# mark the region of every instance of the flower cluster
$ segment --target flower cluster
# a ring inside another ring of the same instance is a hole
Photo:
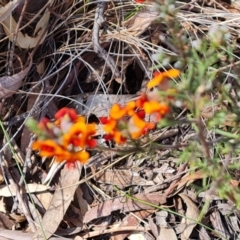
[[[32,150],[39,150],[40,156],[45,157],[56,157],[56,161],[60,162],[65,160],[69,163],[73,163],[77,161],[84,163],[89,159],[90,155],[86,150],[87,146],[88,147],[92,148],[96,146],[96,140],[92,138],[96,132],[96,124],[87,124],[83,116],[78,116],[74,109],[67,108],[63,108],[55,114],[55,121],[51,121],[44,117],[36,127],[32,119],[28,124],[28,127],[34,131],[38,135],[38,139],[32,145]]]
[[[175,69],[173,69],[166,72],[161,73],[159,72],[155,73],[154,77],[147,85],[148,89],[154,88],[153,90],[147,93],[142,94],[137,100],[129,102],[124,106],[118,104],[114,104],[110,110],[109,117],[104,117],[100,118],[101,123],[104,124],[103,130],[106,132],[105,139],[109,140],[113,139],[116,143],[120,144],[125,142],[129,138],[136,139],[145,134],[150,130],[154,128],[156,123],[145,121],[145,116],[154,114],[158,121],[167,114],[168,114],[170,110],[169,106],[169,102],[176,93],[175,89],[169,88],[169,78],[175,78],[179,76],[180,72]],[[166,92],[166,97],[163,98],[160,93],[160,90]]]
[[[119,144],[126,142],[129,139],[135,140],[144,135],[155,127],[156,123],[170,112],[169,102],[173,99],[176,93],[176,89],[170,89],[169,78],[175,78],[179,76],[180,72],[176,69],[172,69],[165,72],[157,72],[152,80],[148,82],[148,93],[145,93],[135,100],[129,102],[125,105],[115,104],[111,107],[108,117],[101,117],[100,121],[103,126],[106,140],[112,140]],[[67,161],[68,164],[75,163],[77,160],[83,164],[89,159],[90,155],[86,148],[96,148],[96,140],[93,138],[96,133],[96,123],[88,124],[84,117],[78,115],[74,109],[66,108],[62,108],[55,114],[55,118],[54,122],[44,117],[38,124],[32,119],[27,120],[27,126],[39,137],[32,145],[32,150],[38,150],[41,157],[55,157],[57,162]],[[146,120],[146,116],[150,116],[155,115],[156,122],[150,122]],[[162,91],[164,95],[160,94]]]

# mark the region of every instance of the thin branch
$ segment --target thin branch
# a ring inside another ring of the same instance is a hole
[[[92,37],[93,47],[95,52],[100,55],[100,57],[104,59],[107,65],[108,65],[112,72],[113,76],[117,77],[114,79],[119,83],[121,84],[122,82],[121,78],[121,74],[114,61],[112,57],[108,54],[106,50],[102,48],[99,42],[99,32],[100,28],[105,21],[104,17],[103,15],[108,3],[106,2],[99,2],[96,9]]]

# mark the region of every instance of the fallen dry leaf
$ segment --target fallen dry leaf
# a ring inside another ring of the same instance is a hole
[[[178,183],[177,188],[173,194],[173,195],[176,194],[181,191],[184,186],[187,185],[187,186],[196,180],[205,178],[206,177],[207,177],[205,173],[204,173],[200,170],[197,171],[193,173],[189,172],[188,172],[184,175]]]
[[[235,232],[240,233],[240,229],[239,224],[238,225],[239,220],[237,216],[229,216],[229,219],[231,223],[231,226]]]
[[[29,35],[25,34],[24,34],[20,31],[18,31],[16,42],[16,43],[19,47],[24,49],[33,48],[38,44],[41,44],[45,39],[47,35],[47,29],[50,17],[50,10],[46,9],[43,15],[37,23],[33,35],[36,37],[30,37]],[[13,42],[14,36],[14,34],[17,28],[17,23],[13,17],[11,13],[2,21],[2,25],[7,36],[8,36],[9,40]],[[50,6],[52,5],[54,1],[52,0],[48,0]]]
[[[199,239],[202,240],[211,240],[211,238],[208,233],[204,227],[200,227],[199,234]]]
[[[107,170],[102,173],[98,174],[95,178],[96,181],[102,183],[115,185],[121,187],[125,187],[135,185],[141,186],[145,186],[150,185],[148,186],[154,185],[154,182],[152,181],[148,181],[140,177],[139,173],[134,172],[130,170]]]
[[[210,214],[210,220],[212,224],[214,231],[215,229],[215,234],[216,234],[223,239],[223,237],[226,239],[231,239],[231,238],[228,231],[226,227],[225,228],[221,218],[220,213],[217,211],[215,211]]]
[[[76,194],[77,199],[80,209],[81,213],[81,217],[83,217],[85,214],[90,208],[89,204],[88,203],[84,198],[84,194],[80,186],[78,189],[77,187]]]
[[[184,230],[181,235],[181,239],[184,240],[188,240],[193,230],[197,224],[195,221],[189,220],[192,219],[197,221],[200,212],[198,208],[194,202],[186,195],[182,193],[178,195],[183,199],[187,207],[186,214],[184,215],[188,218],[185,219],[185,218],[182,219],[182,223],[185,223],[186,226]]]
[[[24,216],[23,214],[21,215],[13,213],[8,214],[10,215],[12,219],[14,219],[15,222],[20,223],[27,221],[26,220],[25,214]]]
[[[83,240],[83,238],[79,236],[77,236],[73,239],[76,240]]]
[[[6,205],[4,201],[4,197],[1,197],[0,202],[0,212],[4,213],[8,212],[6,210]]]
[[[48,192],[43,192],[41,193],[37,193],[36,196],[41,203],[45,210],[47,210],[48,209],[52,199],[53,195],[52,193]]]
[[[11,219],[10,218],[7,214],[0,212],[0,226],[1,230],[3,228],[11,230],[15,226],[15,222]]]
[[[63,218],[72,200],[78,185],[75,185],[79,180],[81,174],[82,166],[80,163],[77,163],[77,167],[70,169],[65,165],[61,173],[58,187],[54,194],[51,202],[49,207],[47,211],[43,217],[41,226],[34,235],[33,240],[42,240],[47,239],[53,235],[57,229]]]
[[[29,233],[20,231],[16,231],[4,229],[1,229],[0,234],[1,240],[11,239],[12,240],[32,240],[33,238],[33,233]],[[62,238],[56,237],[51,237],[47,240],[73,240],[73,238],[68,238],[60,237]]]
[[[147,29],[152,22],[158,18],[159,18],[159,12],[157,9],[148,7],[146,7],[142,9],[135,14],[134,15],[134,16],[127,20],[122,23],[124,27],[125,26],[127,28],[126,31],[131,32],[132,35],[137,36]]]
[[[94,207],[85,214],[83,221],[84,223],[88,223],[94,219],[101,217],[105,217],[109,215],[114,211],[120,210],[123,212],[135,211],[140,210],[154,209],[155,208],[148,205],[132,199],[130,199],[126,197],[119,197],[112,200],[108,200],[102,203],[101,203]],[[155,193],[143,194],[139,194],[133,195],[133,197],[142,201],[156,205],[161,205],[166,203],[166,197],[157,192]]]
[[[13,11],[17,6],[23,2],[23,0],[14,0],[9,2],[4,6],[2,6],[1,7],[3,1],[1,1],[0,6],[1,6],[0,10],[0,22],[4,21]]]
[[[176,240],[178,239],[176,234],[171,225],[167,223],[168,212],[161,210],[163,211],[158,211],[156,214],[156,224],[159,226],[160,230],[159,234],[157,238],[157,240],[167,239]]]
[[[32,65],[32,59],[30,59],[30,62],[28,66],[23,70],[11,76],[6,76],[0,77],[0,98],[7,98],[11,96],[21,87],[22,83],[22,81],[24,78],[28,73]]]
[[[137,226],[139,223],[139,219],[143,219],[147,218],[147,217],[155,212],[156,212],[155,208],[154,210],[149,210],[145,211],[145,210],[134,212],[134,214],[128,214],[121,222],[118,227],[121,228],[121,227],[130,226]],[[111,239],[112,240],[123,240],[131,233],[113,233]]]
[[[21,189],[20,194],[28,193],[32,193],[43,192],[49,189],[51,187],[43,185],[34,183],[29,183],[31,184],[27,184],[24,189]],[[17,196],[16,195],[15,187],[11,186],[13,185],[7,185],[9,186],[1,186],[0,189],[0,196],[7,197]]]
[[[172,227],[171,227],[168,223],[166,227],[160,227],[160,233],[158,237],[157,236],[157,240],[169,239],[170,240],[176,240],[178,239],[176,234]]]
[[[109,110],[114,103],[118,103],[122,105],[126,104],[129,101],[134,97],[136,96],[134,95],[125,95],[107,94],[109,95],[103,94],[95,94],[89,96],[84,106],[83,112],[80,114],[84,114],[89,115],[89,113],[91,113],[97,116],[97,117],[108,116],[109,112]]]
[[[1,185],[4,181],[3,172],[2,174],[2,169],[0,169],[0,183]]]
[[[139,233],[133,233],[129,235],[128,238],[130,240],[147,240],[144,235],[145,234]]]

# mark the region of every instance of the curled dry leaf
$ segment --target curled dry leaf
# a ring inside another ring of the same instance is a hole
[[[157,236],[157,240],[167,239],[176,240],[178,239],[176,234],[172,227],[171,227],[168,223],[166,227],[160,227],[160,233],[158,237]]]
[[[28,66],[23,70],[11,76],[6,76],[0,77],[0,98],[7,98],[11,96],[21,87],[22,83],[22,81],[24,78],[28,73],[32,65],[32,58],[30,58],[30,62]]]
[[[134,214],[129,214],[123,219],[118,227],[119,228],[127,226],[133,226],[137,228],[138,224],[139,226],[139,221],[140,219],[144,219],[151,215],[152,214],[156,212],[156,211],[154,208],[153,210],[149,210],[145,211],[145,210],[134,212]],[[111,239],[112,240],[121,240],[126,239],[127,235],[128,237],[130,233],[126,232],[122,232],[124,233],[118,233],[114,234],[113,232]]]
[[[47,35],[47,29],[50,17],[50,13],[48,9],[46,9],[43,15],[37,24],[34,31],[34,36],[36,37],[31,37],[26,34],[23,34],[20,30],[18,33],[16,43],[19,47],[24,49],[33,48],[38,44],[41,44],[45,39]],[[17,23],[13,17],[12,14],[9,14],[2,23],[4,30],[10,41],[13,41],[14,37],[14,34],[17,28]],[[52,5],[53,1],[54,0],[49,0],[50,7]]]
[[[199,216],[199,210],[195,203],[186,195],[182,193],[178,195],[183,199],[183,200],[185,203],[187,207],[187,208],[185,216],[187,217],[186,219],[184,218],[182,219],[184,222],[186,226],[184,230],[181,235],[181,239],[184,240],[188,240],[193,230],[197,224],[196,222]],[[196,221],[189,220],[192,219]]]
[[[161,210],[163,211],[158,211],[156,214],[156,224],[159,226],[160,230],[159,234],[157,238],[157,240],[166,239],[177,240],[177,236],[171,225],[167,222],[168,213],[169,212]]]
[[[200,170],[197,171],[193,173],[191,173],[189,172],[184,175],[178,183],[177,187],[174,193],[172,194],[174,195],[181,191],[184,187],[186,185],[188,186],[196,180],[200,179],[204,179],[202,178],[207,177],[205,173]]]
[[[1,230],[3,228],[12,230],[15,225],[15,221],[14,223],[13,219],[10,218],[9,215],[4,213],[0,212],[0,226]]]
[[[2,0],[0,3],[0,22],[4,21],[12,12],[15,8],[23,2],[23,0],[12,0],[14,1],[9,1],[5,6],[1,6],[2,4]]]
[[[127,31],[132,33],[133,35],[137,36],[139,35],[147,29],[152,22],[158,18],[159,18],[159,13],[157,9],[148,7],[146,7],[141,10],[137,12],[134,16],[127,20],[123,22],[123,25],[127,27]]]
[[[215,230],[215,233],[222,239],[231,239],[230,235],[227,228],[223,222],[219,212],[217,211],[215,211],[210,214],[210,220],[214,230]]]

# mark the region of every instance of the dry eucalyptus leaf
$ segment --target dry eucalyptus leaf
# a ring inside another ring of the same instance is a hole
[[[132,17],[126,21],[123,22],[123,25],[127,27],[127,31],[132,33],[135,36],[137,36],[144,32],[150,25],[153,21],[159,18],[159,11],[155,8],[146,7],[139,11]]]
[[[6,210],[6,206],[4,201],[4,197],[1,197],[0,202],[0,212],[4,213],[8,212]]]
[[[0,22],[4,21],[12,12],[17,6],[23,2],[23,0],[12,0],[14,1],[9,1],[5,6],[1,6],[2,4],[2,0],[0,3]]]
[[[166,196],[162,195],[158,192],[153,193],[143,194],[137,194],[132,196],[140,201],[135,200],[125,197],[120,197],[105,201],[105,202],[101,203],[94,207],[85,214],[83,222],[86,223],[90,222],[94,219],[101,217],[105,217],[109,215],[114,211],[120,210],[123,212],[135,211],[140,210],[154,209],[154,207],[150,206],[148,203],[155,205],[162,205],[166,203]]]
[[[233,211],[234,210],[233,206],[231,206],[227,203],[218,203],[217,205],[218,209],[221,213],[223,215],[230,215]]]
[[[77,167],[69,169],[66,165],[62,171],[60,176],[59,185],[53,196],[52,200],[48,209],[44,216],[43,216],[41,228],[38,229],[33,238],[35,240],[42,240],[47,239],[53,235],[56,231],[58,227],[63,219],[66,212],[73,199],[73,197],[78,186],[76,184],[79,180],[81,174],[82,166],[80,163],[77,163]]]
[[[206,174],[204,173],[200,170],[197,171],[193,173],[191,173],[189,172],[184,175],[178,183],[177,189],[175,190],[174,194],[176,194],[182,190],[185,186],[186,185],[188,186],[189,185],[196,180],[200,179],[204,179],[202,178],[206,177]]]
[[[84,216],[86,212],[90,209],[90,207],[88,203],[84,198],[84,194],[81,188],[79,186],[76,191],[76,195],[79,206],[80,207],[81,215]]]
[[[40,193],[37,193],[36,196],[41,203],[45,210],[47,210],[49,208],[51,200],[52,200],[53,196],[53,194],[49,192],[44,192]]]
[[[188,240],[193,230],[197,224],[193,221],[189,219],[197,220],[199,216],[200,211],[199,210],[195,203],[186,195],[182,193],[178,195],[183,199],[187,207],[186,214],[184,215],[188,218],[185,219],[184,217],[182,220],[183,223],[185,223],[186,227],[182,233],[181,235],[181,239],[184,240]]]
[[[238,225],[239,220],[237,216],[229,216],[229,219],[231,223],[231,227],[232,227],[234,231],[240,233],[240,229],[239,224]]]
[[[16,231],[4,229],[1,229],[0,234],[0,238],[6,240],[4,239],[19,240],[32,240],[33,238],[33,233],[29,232]],[[47,240],[73,240],[73,238],[69,238],[61,237],[62,238],[56,237],[52,237]]]
[[[217,211],[215,211],[210,214],[210,220],[214,230],[220,235],[223,240],[223,238],[227,239],[231,239],[231,238],[227,229],[224,225],[221,218],[220,213]]]
[[[85,239],[79,236],[77,236],[73,239],[76,240],[83,240]]]
[[[0,77],[0,98],[7,98],[11,96],[21,87],[22,83],[22,81],[24,78],[28,73],[32,65],[32,60],[30,57],[30,62],[28,66],[23,70],[11,76],[6,76]]]
[[[200,227],[199,234],[199,239],[202,240],[211,240],[211,238],[208,233],[204,227]]]
[[[167,223],[166,219],[168,216],[168,212],[163,210],[161,211],[156,212],[156,224],[161,226],[163,227],[167,227]]]
[[[24,34],[20,31],[18,31],[18,33],[16,43],[19,47],[24,49],[33,48],[38,44],[41,44],[45,39],[47,35],[47,28],[49,23],[50,15],[50,10],[46,9],[43,15],[37,24],[34,31],[34,36],[36,37],[31,37],[26,34]],[[11,14],[6,17],[6,18],[2,23],[4,30],[10,41],[13,41],[14,37],[14,34],[17,28],[17,23]],[[50,7],[52,5],[53,1],[54,0],[49,0]]]
[[[47,190],[51,187],[43,185],[34,183],[30,184],[27,184],[25,187],[25,189],[20,191],[21,194],[27,193],[31,193],[42,192]],[[7,185],[9,186],[4,186],[0,187],[0,196],[7,197],[17,196],[16,195],[15,187],[11,186],[13,185]]]
[[[0,212],[0,226],[1,230],[3,228],[12,230],[15,225],[15,222],[9,217],[10,216],[4,213]]]
[[[128,238],[130,240],[147,240],[144,235],[145,234],[139,233],[133,233],[129,235]]]
[[[125,187],[134,185],[143,186],[151,185],[149,186],[156,184],[152,181],[148,181],[141,177],[140,177],[139,173],[133,172],[130,170],[107,170],[99,174],[95,177],[95,180],[98,182],[108,184],[112,184],[121,187]]]
[[[153,210],[149,210],[145,211],[146,210],[138,211],[134,212],[134,214],[130,214],[126,215],[124,219],[123,219],[118,227],[119,228],[127,226],[132,226],[137,228],[138,224],[139,226],[139,221],[142,219],[144,219],[156,212],[156,211],[154,208]],[[130,234],[126,232],[122,232],[122,233],[113,234],[111,238],[111,240],[121,240],[126,239],[126,237]],[[151,231],[152,229],[150,225]]]
[[[84,115],[88,115],[90,112],[98,117],[108,116],[109,112],[109,110],[114,103],[120,103],[118,104],[123,105],[125,104],[132,99],[135,95],[121,95],[107,94],[109,95],[103,94],[97,94],[93,95],[90,95],[87,100],[85,105],[85,109],[84,109],[82,114]]]
[[[157,238],[157,240],[166,239],[177,240],[177,237],[175,232],[171,226],[167,223],[168,212],[163,210],[161,211],[156,212],[156,223],[159,227],[160,228],[160,232]]]
[[[3,172],[2,174],[2,169],[0,169],[0,183],[1,185],[4,181]]]
[[[20,223],[27,221],[26,220],[26,219],[25,215],[19,215],[14,213],[10,213],[11,218],[14,219],[15,222]]]
[[[160,233],[158,237],[157,236],[157,240],[167,239],[172,240],[176,240],[178,239],[176,234],[172,227],[171,227],[168,223],[166,227],[161,226],[160,229]]]

